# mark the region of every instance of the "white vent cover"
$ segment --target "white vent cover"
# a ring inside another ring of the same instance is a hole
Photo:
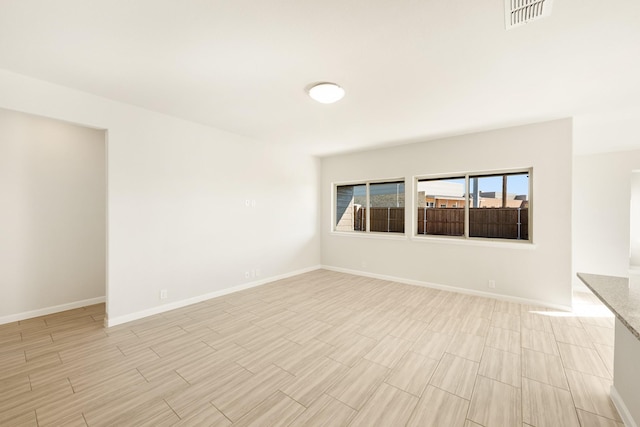
[[[505,24],[507,30],[550,15],[552,7],[552,0],[505,0]]]

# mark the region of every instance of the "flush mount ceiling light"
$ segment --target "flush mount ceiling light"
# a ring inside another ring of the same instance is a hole
[[[343,88],[336,84],[327,82],[323,82],[312,85],[307,91],[310,97],[316,101],[322,103],[326,104],[330,104],[338,101],[344,97],[345,92]]]

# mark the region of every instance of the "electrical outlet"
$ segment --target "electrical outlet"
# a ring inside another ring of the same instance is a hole
[[[160,290],[160,299],[163,300],[168,298],[168,291],[166,290]]]
[[[495,289],[496,288],[496,284],[495,280],[488,280],[488,287],[492,289]]]
[[[245,271],[244,275],[245,279],[249,279],[250,277],[250,273],[249,271]]]

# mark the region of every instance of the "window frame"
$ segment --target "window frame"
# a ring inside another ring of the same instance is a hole
[[[412,238],[417,240],[432,241],[481,242],[494,242],[498,244],[534,245],[533,208],[533,167],[479,171],[424,175],[414,176],[413,182],[414,188],[412,215]],[[473,237],[469,236],[470,231],[469,217],[470,219],[470,203],[471,177],[481,177],[513,175],[528,174],[528,239],[516,239],[481,237]],[[465,181],[464,188],[465,192],[464,201],[464,235],[458,236],[418,234],[418,218],[417,214],[418,202],[418,186],[420,181],[433,180],[454,179],[464,177]]]
[[[409,199],[407,196],[407,177],[394,177],[392,178],[361,180],[345,181],[332,183],[331,188],[332,193],[331,198],[332,199],[330,233],[340,235],[364,237],[378,237],[395,239],[399,238],[404,239],[408,238],[407,215],[408,203]],[[401,182],[404,186],[404,232],[400,232],[370,231],[370,184],[400,183]],[[336,230],[337,224],[337,188],[343,186],[358,186],[365,185],[365,198],[366,202],[365,231],[358,231],[354,230],[346,231]]]

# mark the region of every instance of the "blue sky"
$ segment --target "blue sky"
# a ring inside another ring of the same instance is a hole
[[[507,192],[511,194],[521,195],[525,194],[528,195],[528,175],[511,175],[507,177]],[[492,177],[485,177],[481,178],[479,183],[480,191],[490,191],[502,192],[502,176],[496,176]]]
[[[507,177],[507,192],[510,194],[521,195],[525,194],[528,195],[529,189],[528,178],[528,174],[522,174],[520,175],[511,175]],[[502,176],[489,176],[487,177],[481,177],[479,181],[480,191],[493,192],[502,192]],[[446,179],[445,181],[464,185],[466,179],[462,178],[455,179]]]

